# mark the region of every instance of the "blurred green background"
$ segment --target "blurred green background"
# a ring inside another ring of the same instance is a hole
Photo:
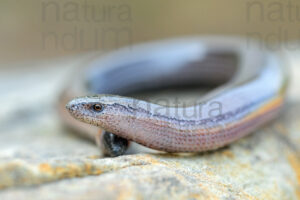
[[[296,0],[282,1],[266,0],[262,1],[254,0],[212,0],[208,1],[192,0],[185,1],[181,0],[153,0],[149,1],[133,0],[30,0],[23,1],[18,0],[0,0],[0,67],[6,67],[5,63],[19,62],[44,59],[94,51],[107,51],[138,42],[184,35],[208,35],[212,34],[241,35],[265,41],[261,44],[271,48],[298,48],[295,42],[290,46],[282,46],[285,41],[298,40],[300,33],[300,2]]]

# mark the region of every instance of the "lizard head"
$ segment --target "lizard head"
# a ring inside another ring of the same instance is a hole
[[[66,107],[70,114],[76,119],[80,121],[100,127],[108,131],[115,132],[122,132],[122,130],[128,128],[130,125],[129,121],[135,119],[135,115],[136,113],[134,107],[134,103],[135,99],[128,98],[124,97],[109,95],[98,95],[92,96],[79,97],[72,100],[66,105]]]

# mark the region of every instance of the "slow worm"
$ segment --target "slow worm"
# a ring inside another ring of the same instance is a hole
[[[74,128],[90,134],[96,130],[86,124],[92,124],[110,133],[105,140],[106,148],[115,148],[111,156],[123,154],[122,145],[127,145],[127,140],[132,141],[153,149],[169,152],[199,152],[217,149],[233,142],[245,136],[276,117],[283,106],[285,93],[287,85],[287,75],[284,69],[285,64],[277,54],[263,50],[254,41],[230,38],[211,37],[209,38],[185,38],[162,41],[134,46],[129,50],[120,50],[107,56],[96,59],[86,64],[87,68],[81,74],[81,78],[72,83],[72,87],[79,87],[81,92],[74,92],[74,89],[65,89],[61,99],[61,114],[68,125]],[[192,85],[218,85],[215,89],[203,96],[196,104],[184,107],[160,105],[145,101],[123,96],[117,96],[147,89],[192,84]],[[215,102],[219,107],[219,112],[212,114],[210,104]],[[77,94],[90,96],[75,97]],[[110,139],[116,143],[110,144]],[[66,109],[62,108],[67,102]],[[66,110],[70,113],[72,117],[66,113]]]

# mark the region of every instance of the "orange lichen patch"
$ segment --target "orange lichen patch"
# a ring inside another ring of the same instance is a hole
[[[75,176],[79,176],[83,174],[87,174],[87,171],[86,173],[85,168],[83,168],[77,165],[71,164],[69,165],[68,165],[66,169],[70,172],[72,173],[68,173],[72,176],[74,175]]]
[[[240,168],[246,169],[250,169],[252,167],[247,163],[240,163]]]
[[[44,173],[53,175],[60,178],[71,177],[81,176],[85,174],[101,174],[101,172],[96,171],[92,171],[92,168],[90,164],[86,164],[83,168],[79,166],[72,164],[65,166],[54,167],[46,163],[43,163],[39,165],[39,170]]]
[[[296,174],[297,182],[298,183],[297,186],[296,193],[299,200],[300,198],[300,163],[299,156],[298,158],[295,154],[291,153],[287,156],[289,162],[295,173]]]
[[[87,158],[92,159],[99,159],[101,157],[98,155],[90,155],[92,156],[88,156]]]
[[[92,165],[88,163],[87,162],[84,166],[85,170],[87,173],[87,174],[91,174],[92,172]]]
[[[99,175],[103,173],[104,172],[119,169],[130,166],[139,166],[157,164],[162,164],[164,163],[158,161],[158,160],[153,158],[152,156],[146,155],[142,155],[135,159],[131,160],[130,158],[128,165],[126,165],[118,167],[111,166],[109,165],[105,167],[104,166],[100,169],[96,167],[95,166],[94,168],[92,163],[86,163],[82,164],[84,165],[71,163],[66,165],[65,164],[60,166],[55,166],[45,163],[41,163],[38,167],[41,173],[54,177],[56,177],[53,179],[68,178],[81,176],[88,175]]]
[[[53,170],[54,174],[58,176],[59,177],[74,177],[75,175],[76,174],[67,167],[57,167],[52,169],[55,169]]]
[[[103,171],[99,169],[95,170],[90,174],[96,175],[99,175],[103,173]]]
[[[226,150],[222,152],[222,156],[223,155],[229,158],[233,159],[235,156],[232,151],[228,150]]]
[[[53,169],[52,168],[49,164],[45,163],[43,163],[39,165],[39,170],[43,172],[50,173],[52,174],[53,173]]]

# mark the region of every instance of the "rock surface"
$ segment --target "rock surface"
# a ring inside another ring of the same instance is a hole
[[[66,130],[62,126],[55,110],[55,101],[63,83],[66,77],[77,61],[62,61],[46,64],[53,67],[46,70],[38,70],[34,68],[29,73],[19,72],[0,73],[0,91],[2,95],[0,101],[0,199],[119,199],[266,199],[300,199],[300,97],[299,91],[300,83],[300,74],[298,51],[288,54],[293,65],[292,70],[295,78],[292,82],[286,109],[281,117],[253,134],[225,148],[212,152],[197,154],[170,154],[153,152],[143,149],[138,153],[112,158],[101,158],[99,150],[94,143],[83,139]]]

